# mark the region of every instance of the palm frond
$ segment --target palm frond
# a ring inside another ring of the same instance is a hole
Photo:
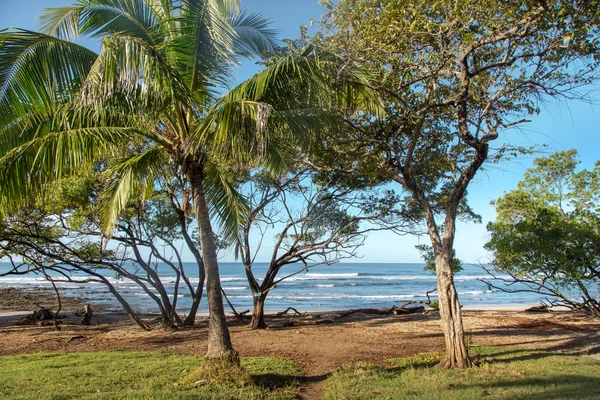
[[[258,13],[250,13],[246,10],[230,15],[229,20],[236,33],[236,39],[234,42],[234,51],[239,54],[247,57],[254,56],[263,56],[267,53],[273,53],[280,43],[276,38],[277,32],[269,28],[270,23],[269,19]]]
[[[371,93],[358,82],[348,79],[338,80],[331,74],[332,63],[321,61],[313,54],[308,54],[302,57],[289,57],[283,58],[243,83],[221,98],[213,108],[197,126],[188,141],[189,147],[194,151],[202,151],[207,148],[214,152],[239,163],[247,163],[259,158],[275,165],[282,165],[282,156],[295,146],[307,149],[311,143],[319,142],[323,132],[343,126],[342,114],[352,113],[367,104],[376,112],[380,110],[381,104],[376,93]],[[281,146],[281,151],[277,151],[277,146]]]
[[[154,191],[155,177],[161,174],[163,167],[167,161],[168,153],[164,148],[157,146],[151,146],[137,154],[115,160],[113,165],[104,172],[104,177],[108,182],[100,196],[100,215],[104,231],[109,235],[112,230],[120,215],[125,208],[130,198],[132,192],[138,189],[142,195],[146,198],[150,197]]]
[[[40,28],[42,32],[62,38],[71,40],[82,35],[96,37],[109,36],[117,34],[123,34],[136,37],[153,44],[159,43],[161,39],[159,17],[155,13],[155,9],[149,5],[147,1],[141,0],[79,0],[77,4],[62,7],[46,9],[39,19]]]
[[[80,93],[79,99],[86,105],[95,105],[97,109],[102,109],[107,101],[112,101],[115,96],[125,99],[130,105],[130,109],[139,112],[149,112],[153,110],[163,110],[171,104],[178,103],[191,107],[191,96],[189,91],[179,74],[168,62],[163,55],[143,40],[130,36],[118,35],[105,40],[100,54],[91,69]]]
[[[240,224],[244,222],[247,217],[249,210],[249,206],[245,197],[236,189],[236,181],[227,174],[220,170],[216,165],[209,163],[205,169],[204,189],[209,209],[210,214],[216,216],[216,228],[226,242],[231,243],[238,237]]]
[[[178,37],[174,39],[170,45],[177,52],[182,74],[190,89],[202,99],[210,99],[215,87],[225,87],[232,77],[231,68],[235,63],[234,52],[234,39],[236,34],[228,19],[228,15],[240,5],[238,0],[181,0],[181,14],[178,19],[180,27],[180,31]]]
[[[33,138],[20,145],[2,153],[0,160],[0,211],[14,210],[26,199],[41,191],[45,187],[59,180],[63,177],[73,175],[91,167],[102,156],[106,156],[117,149],[122,142],[130,139],[135,133],[131,128],[111,127],[82,127],[57,130],[51,129],[60,124],[52,120],[45,120],[40,125],[31,127]]]
[[[0,114],[21,115],[34,108],[43,109],[51,109],[52,105],[66,101],[80,88],[97,56],[94,52],[82,46],[50,36],[25,30],[0,32]]]

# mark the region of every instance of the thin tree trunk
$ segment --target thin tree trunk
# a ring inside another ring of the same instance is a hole
[[[268,328],[268,327],[265,321],[264,314],[264,306],[266,298],[266,294],[261,294],[258,296],[253,296],[253,310],[252,319],[250,325],[250,329],[256,330],[257,329],[264,329]]]
[[[195,323],[196,315],[202,298],[202,294],[204,286],[205,276],[204,269],[202,269],[199,275],[199,282],[194,296],[192,305],[191,305],[189,313],[184,321],[183,326],[193,326]]]
[[[132,320],[139,326],[143,329],[147,331],[152,330],[151,326],[141,320],[129,305],[127,301],[118,293],[114,287],[109,287],[109,290],[111,293],[117,300],[121,305],[121,306],[130,318]]]
[[[85,272],[97,278],[101,281],[106,285],[110,292],[120,304],[125,312],[130,318],[134,322],[143,329],[147,331],[151,331],[152,327],[140,319],[132,308],[131,308],[126,299],[121,296],[116,289],[110,282],[107,278],[100,274],[87,269],[84,269]]]
[[[199,281],[196,289],[193,295],[193,301],[189,313],[184,322],[184,326],[193,326],[195,323],[196,316],[202,297],[205,280],[205,272],[204,263],[201,255],[187,231],[185,219],[185,216],[181,210],[177,209],[176,210],[180,219],[180,223],[185,241],[189,249],[194,256],[198,269]]]
[[[192,191],[197,224],[199,233],[201,250],[203,254],[206,282],[206,293],[208,302],[209,312],[208,349],[205,359],[207,363],[216,360],[239,362],[239,358],[232,345],[226,321],[223,303],[215,242],[210,220],[209,211],[205,196],[203,184],[203,172],[201,166],[190,166],[189,177]]]
[[[452,262],[452,250],[450,247],[450,251],[444,251],[440,254],[436,255],[436,267],[439,309],[446,347],[446,353],[445,357],[439,364],[439,368],[464,368],[471,367],[472,363],[468,354],[468,349],[465,341],[461,308],[453,279]]]

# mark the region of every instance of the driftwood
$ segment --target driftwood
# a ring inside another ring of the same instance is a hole
[[[292,311],[294,312],[294,315],[303,315],[307,313],[302,314],[299,311],[292,307],[288,307],[287,309],[281,312],[276,313],[275,316],[276,317],[280,317],[285,315]]]
[[[230,301],[227,295],[223,289],[224,288],[221,288],[221,292],[226,301],[231,309],[235,319],[243,323],[243,319],[249,311],[249,310],[242,312],[241,313],[236,310],[233,305]]]
[[[50,320],[40,321],[36,322],[36,325],[44,327],[47,326],[54,326],[56,330],[61,330],[60,323],[61,325],[63,321],[61,320],[54,319]]]
[[[411,307],[403,308],[405,306],[393,310],[394,315],[403,315],[419,313],[423,313],[426,311],[424,306]]]
[[[66,343],[69,343],[75,340],[79,339],[83,339],[86,337],[82,335],[74,335],[76,336],[71,336],[67,341]]]
[[[331,324],[335,322],[333,319],[308,320],[299,320],[293,319],[285,322],[283,325],[285,327],[301,326],[306,325],[314,325]]]
[[[84,312],[83,316],[82,325],[90,325],[92,317],[93,317],[93,313],[90,305],[86,304],[84,306]]]
[[[388,315],[392,313],[396,308],[396,306],[391,307],[393,308],[387,309],[376,309],[372,308],[354,309],[349,310],[335,315],[333,318],[338,319],[357,313],[376,315]]]
[[[392,314],[397,315],[404,315],[409,314],[422,313],[426,312],[425,306],[410,307],[406,307],[413,304],[428,304],[421,302],[414,301],[416,302],[409,302],[399,307],[393,306],[389,309],[376,309],[372,308],[354,309],[339,313],[334,316],[335,319],[343,318],[353,314],[359,313],[363,314],[376,315],[388,315]]]
[[[43,308],[39,309],[41,310],[35,311],[31,314],[23,318],[23,320],[26,320],[31,322],[46,321],[51,320],[55,318],[55,314],[50,311],[50,310]]]
[[[538,305],[540,306],[536,306],[528,308],[524,310],[525,312],[538,313],[548,313],[549,311],[548,306],[546,305]]]

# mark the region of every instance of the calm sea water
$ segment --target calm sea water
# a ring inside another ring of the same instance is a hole
[[[270,293],[266,303],[266,310],[282,310],[290,306],[302,310],[332,310],[365,307],[389,307],[413,300],[426,300],[425,293],[435,287],[436,283],[434,274],[423,269],[425,265],[418,263],[379,264],[371,263],[342,263],[331,266],[319,266],[280,282]],[[464,269],[454,277],[461,303],[466,306],[486,305],[521,305],[538,304],[542,297],[532,294],[524,293],[510,294],[490,288],[479,280],[487,276],[480,266],[464,265]],[[241,264],[222,262],[220,266],[222,285],[230,300],[239,312],[252,307],[252,296]],[[63,295],[89,298],[91,304],[108,304],[110,308],[119,309],[119,305],[101,284],[90,283],[86,284],[60,284]],[[130,281],[110,278],[134,309],[147,312],[158,311],[151,299],[138,287]],[[52,287],[41,275],[0,277],[0,288],[14,287],[29,290],[39,287]],[[158,272],[170,293],[175,285],[175,278],[167,266],[159,266]],[[191,303],[190,296],[182,286],[177,300],[183,313]],[[268,264],[258,262],[254,268],[257,277],[263,276]],[[193,282],[198,283],[194,264],[187,264],[186,269]],[[281,277],[297,270],[299,266],[289,266],[280,272]],[[203,298],[200,312],[207,311],[206,302]],[[0,264],[0,271],[7,271],[8,264]]]

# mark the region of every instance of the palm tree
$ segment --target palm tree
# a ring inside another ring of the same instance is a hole
[[[368,92],[361,94],[360,75],[344,80],[344,87],[330,78],[331,63],[322,61],[312,49],[293,57],[280,57],[261,72],[232,90],[227,87],[239,57],[263,54],[274,50],[276,42],[265,18],[239,10],[239,0],[80,0],[74,5],[46,10],[40,20],[42,33],[20,30],[0,31],[0,210],[10,211],[44,188],[46,184],[107,157],[127,153],[104,172],[107,180],[103,218],[108,233],[136,185],[153,190],[155,179],[165,165],[175,165],[190,185],[206,276],[206,290],[210,315],[207,360],[220,359],[236,360],[225,319],[211,216],[228,236],[233,236],[244,209],[228,178],[232,166],[247,166],[257,160],[276,168],[285,163],[286,154],[295,153],[304,140],[321,132],[336,119],[336,113],[325,110],[335,104],[349,106],[351,98],[370,99]],[[102,38],[101,51],[97,54],[73,42],[76,37],[85,36]]]

